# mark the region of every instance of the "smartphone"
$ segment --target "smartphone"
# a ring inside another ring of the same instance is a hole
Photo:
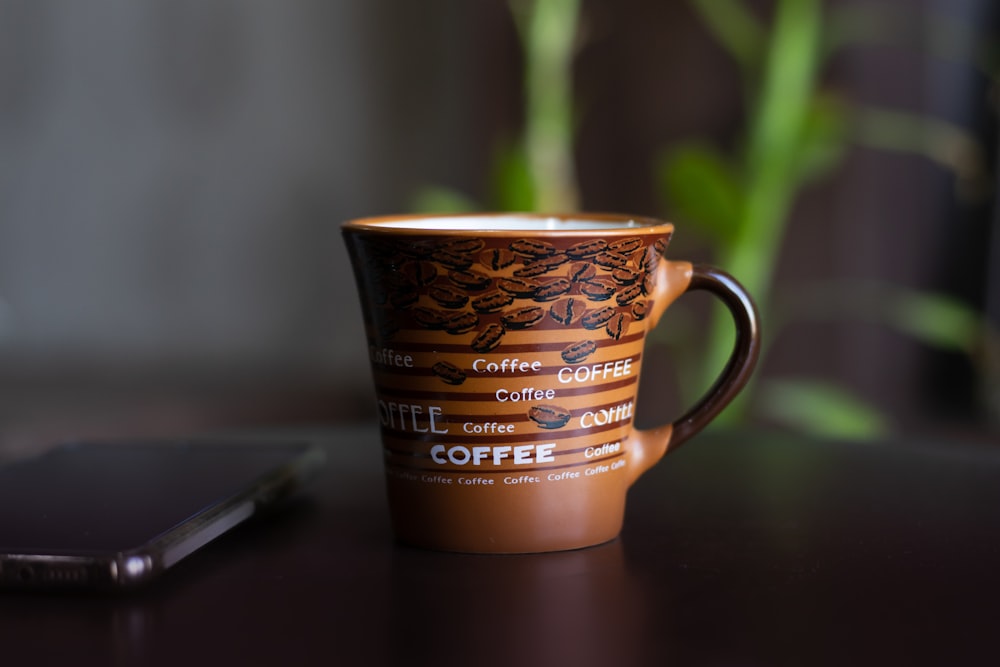
[[[250,444],[193,442],[86,442],[58,446],[38,456],[0,467],[0,589],[130,589],[149,583],[191,553],[265,509],[296,493],[323,463],[323,450],[308,444]]]

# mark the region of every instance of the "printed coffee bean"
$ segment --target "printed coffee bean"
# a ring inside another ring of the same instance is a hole
[[[642,246],[642,240],[637,237],[628,237],[630,238],[621,239],[608,244],[608,250],[625,255],[628,255],[634,252]]]
[[[475,311],[484,314],[499,312],[499,311],[513,303],[514,297],[509,293],[498,290],[495,290],[484,294],[472,300],[471,305]]]
[[[433,330],[442,329],[449,317],[448,313],[424,307],[413,308],[412,314],[415,321],[424,328]]]
[[[479,324],[479,316],[475,313],[467,312],[456,314],[451,316],[443,323],[443,327],[446,332],[454,335],[466,333],[476,328]]]
[[[425,261],[407,261],[400,268],[400,273],[417,286],[426,286],[432,283],[437,276],[437,269],[433,263]]]
[[[530,239],[521,239],[513,241],[510,245],[510,249],[519,254],[535,258],[545,257],[554,254],[556,250],[555,246],[547,242]]]
[[[563,254],[557,254],[527,263],[521,268],[514,271],[513,275],[519,277],[533,277],[542,275],[551,271],[568,261],[569,258]]]
[[[637,272],[627,268],[621,268],[619,269],[614,269],[611,273],[612,279],[618,284],[627,286],[633,284],[638,280],[640,276]]]
[[[432,366],[432,372],[444,382],[451,385],[461,385],[466,379],[466,373],[460,368],[446,361],[439,361]]]
[[[398,269],[387,268],[383,280],[388,289],[396,291],[414,291],[418,289],[419,284],[403,271]],[[411,262],[415,266],[418,262]],[[433,268],[433,264],[429,265]],[[436,268],[434,270],[436,275]]]
[[[469,295],[447,287],[434,287],[429,292],[430,297],[442,306],[448,308],[459,308],[465,305],[469,300]]]
[[[603,301],[612,297],[616,290],[615,286],[607,281],[595,278],[595,279],[581,283],[580,287],[580,291],[592,301]]]
[[[605,250],[608,246],[607,242],[602,239],[596,239],[577,243],[566,250],[566,254],[575,259],[591,257]]]
[[[537,281],[521,278],[506,278],[498,280],[497,285],[500,289],[518,298],[532,298],[541,285]]]
[[[530,408],[528,412],[529,418],[538,424],[541,428],[548,429],[556,429],[561,428],[567,424],[572,416],[570,412],[564,408],[558,406],[546,405],[538,405]]]
[[[544,316],[545,312],[541,307],[531,306],[518,308],[503,314],[500,319],[507,329],[524,329],[536,325]]]
[[[401,309],[406,309],[418,302],[419,296],[419,292],[415,289],[409,290],[401,290],[392,292],[389,299],[392,306]]]
[[[581,324],[585,329],[595,330],[605,325],[616,313],[615,308],[610,307],[606,307],[599,310],[590,312],[585,315],[581,318]]]
[[[473,263],[471,258],[463,254],[453,252],[444,248],[435,250],[431,255],[431,258],[447,268],[457,270],[464,270],[469,268]]]
[[[617,313],[606,323],[606,331],[609,336],[615,340],[619,340],[627,330],[631,322],[631,318],[628,314],[622,313]]]
[[[635,320],[639,321],[644,319],[648,312],[648,306],[646,301],[636,301],[632,304],[631,313]]]
[[[482,353],[490,352],[499,345],[504,335],[505,331],[501,324],[491,323],[481,332],[475,337],[471,344],[472,349],[477,352]]]
[[[584,340],[566,347],[561,353],[561,357],[566,363],[573,364],[579,363],[585,360],[599,348],[593,340]]]
[[[424,259],[429,258],[434,249],[430,242],[424,241],[414,243],[412,242],[400,240],[395,243],[395,251],[407,257],[419,259]]]
[[[481,239],[456,239],[444,243],[443,247],[448,250],[455,253],[461,254],[478,252],[484,248],[485,242]]]
[[[588,262],[586,263],[578,263],[572,265],[569,276],[570,280],[577,282],[586,281],[596,277],[597,271],[593,263]]]
[[[463,270],[461,271],[453,271],[448,274],[449,279],[455,284],[468,290],[473,291],[478,291],[488,288],[492,283],[492,279],[487,275],[475,270]]]
[[[379,322],[377,329],[379,340],[386,341],[392,339],[401,328],[399,322],[394,318],[389,317]]]
[[[638,269],[644,272],[654,270],[659,262],[660,255],[653,246],[649,246],[642,255],[638,263]]]
[[[585,309],[584,305],[574,298],[570,297],[559,301],[550,307],[549,312],[552,318],[557,322],[566,326],[570,325],[581,316]]]
[[[570,291],[572,285],[569,280],[562,278],[557,278],[542,284],[536,291],[533,298],[537,301],[551,301]]]
[[[649,296],[653,294],[655,288],[656,278],[655,272],[649,272],[644,275],[642,282],[642,287],[643,293]]]
[[[625,268],[628,264],[628,258],[621,254],[609,251],[605,251],[595,256],[593,261],[600,266],[608,269]]]
[[[493,270],[497,271],[512,265],[516,259],[516,255],[508,249],[498,248],[485,251],[480,255],[480,260],[483,265]]]
[[[637,285],[632,285],[626,288],[616,295],[616,302],[621,306],[626,306],[642,295],[643,291],[641,285],[635,284]]]
[[[658,255],[663,255],[669,242],[670,237],[657,239],[654,243],[653,246]]]

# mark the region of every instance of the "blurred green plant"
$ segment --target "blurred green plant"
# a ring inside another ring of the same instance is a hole
[[[500,211],[536,211],[569,212],[578,210],[580,198],[575,168],[574,148],[575,112],[572,83],[574,62],[579,45],[580,0],[509,0],[508,4],[517,29],[524,62],[524,126],[519,136],[502,142],[495,150],[489,181],[490,187],[484,203],[480,204],[463,194],[447,188],[431,187],[420,189],[413,206],[419,211],[462,212],[485,208]]]
[[[739,277],[757,300],[772,343],[788,321],[820,318],[869,320],[893,328],[928,345],[969,355],[978,355],[996,339],[976,311],[947,296],[885,284],[858,285],[841,283],[797,287],[796,298],[780,301],[773,279],[789,219],[790,208],[803,188],[833,171],[851,143],[920,155],[952,169],[969,191],[985,174],[981,147],[967,132],[940,119],[905,111],[865,107],[824,90],[820,71],[825,60],[837,49],[856,41],[880,40],[893,33],[891,13],[867,13],[860,7],[825,11],[821,0],[777,0],[772,25],[766,26],[739,0],[692,0],[692,5],[716,39],[737,62],[744,87],[748,120],[741,146],[728,155],[701,141],[673,146],[662,155],[657,175],[665,200],[672,205],[676,218],[698,229],[711,241],[717,263]],[[865,402],[830,382],[798,378],[763,378],[750,396],[756,415],[810,432],[843,437],[868,438],[884,434],[890,428],[887,419]],[[698,366],[708,372],[724,363],[732,344],[725,313],[713,314],[705,358]],[[955,25],[948,24],[950,39],[931,40],[941,53],[958,54]],[[746,397],[725,413],[728,420],[740,419],[748,409]],[[711,377],[703,377],[693,385],[706,387]]]
[[[899,21],[892,14],[854,6],[827,11],[820,0],[776,0],[771,23],[762,22],[741,0],[690,0],[692,7],[739,67],[748,120],[739,146],[728,154],[699,139],[671,146],[660,157],[653,177],[677,220],[698,231],[711,243],[715,262],[738,277],[756,298],[765,324],[765,342],[773,342],[788,322],[812,319],[863,319],[887,326],[934,347],[1000,362],[996,338],[976,311],[949,297],[887,284],[858,285],[841,282],[797,287],[780,295],[772,284],[792,206],[802,189],[832,173],[852,143],[921,155],[955,171],[960,185],[981,187],[985,162],[980,145],[963,130],[942,120],[905,111],[865,107],[823,88],[821,66],[837,50],[856,41],[885,41]],[[524,56],[525,120],[521,135],[496,148],[485,209],[576,211],[580,198],[574,168],[573,64],[578,46],[581,0],[509,0]],[[873,407],[841,387],[813,378],[762,378],[722,415],[730,423],[755,415],[809,433],[864,439],[882,435],[890,429],[889,421]],[[732,337],[728,315],[720,309],[712,315],[704,353],[693,360],[680,356],[681,385],[696,393],[709,385],[730,354]],[[989,54],[968,51],[969,40],[957,24],[949,23],[930,42],[935,53],[951,58],[967,59],[987,71]],[[463,212],[484,207],[454,190],[435,187],[421,190],[413,206],[420,211]],[[675,335],[660,327],[657,340],[669,344]]]

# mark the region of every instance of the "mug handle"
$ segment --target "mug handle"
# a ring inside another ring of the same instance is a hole
[[[747,383],[758,361],[761,345],[759,315],[753,300],[740,283],[727,273],[707,265],[693,265],[687,262],[661,262],[657,284],[660,294],[648,328],[653,329],[667,306],[683,293],[699,290],[707,291],[720,299],[733,317],[736,333],[734,348],[726,365],[718,378],[706,394],[679,418],[669,424],[647,430],[634,429],[630,437],[630,461],[633,481],[667,453],[675,449],[699,432],[721,412],[738,394]]]

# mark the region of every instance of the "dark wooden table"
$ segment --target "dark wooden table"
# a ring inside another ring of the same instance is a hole
[[[333,429],[314,436],[329,447],[329,463],[309,494],[279,514],[244,526],[187,560],[154,587],[124,596],[0,594],[0,658],[3,664],[294,665],[460,664],[465,665],[1000,665],[1000,449],[943,443],[898,442],[875,445],[811,442],[780,434],[703,434],[645,475],[631,491],[625,530],[616,542],[581,551],[531,556],[473,556],[427,552],[394,545],[389,531],[375,427]]]

